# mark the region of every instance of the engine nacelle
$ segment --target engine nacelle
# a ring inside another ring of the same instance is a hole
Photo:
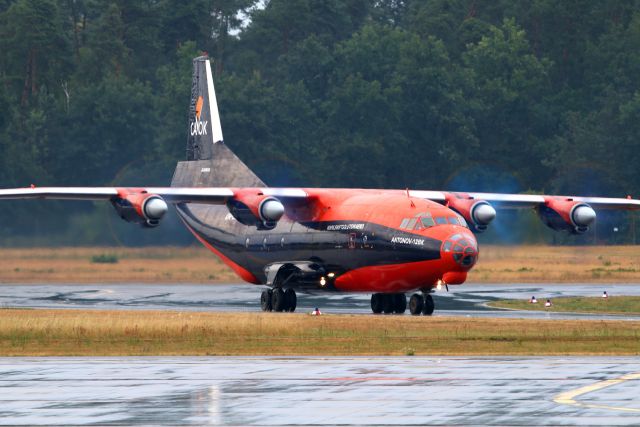
[[[114,197],[111,202],[120,217],[125,221],[140,224],[147,227],[155,227],[159,225],[160,221],[168,211],[168,206],[165,200],[161,196],[153,194],[149,194],[144,190],[122,190],[117,197]]]
[[[545,199],[545,203],[538,206],[537,211],[539,216],[545,224],[550,228],[557,231],[568,231],[574,234],[581,234],[589,230],[589,227],[596,218],[596,212],[588,204],[571,199],[555,198],[550,197]]]
[[[462,215],[472,229],[477,232],[482,232],[486,230],[488,226],[496,217],[496,211],[487,201],[474,199],[465,196],[449,193],[447,196],[447,206]]]
[[[274,228],[285,212],[285,207],[277,198],[270,196],[266,196],[263,194],[244,194],[240,193],[235,195],[233,199],[231,199],[227,202],[227,206],[230,212],[240,223],[250,226],[255,226],[260,229],[270,229]]]

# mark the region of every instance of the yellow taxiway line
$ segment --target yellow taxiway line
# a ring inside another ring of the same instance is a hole
[[[606,409],[620,411],[640,413],[640,409],[634,408],[609,406],[605,405],[591,404],[579,402],[574,399],[579,396],[619,384],[632,380],[636,380],[640,379],[640,372],[638,373],[628,374],[615,379],[613,379],[602,381],[570,391],[558,394],[553,400],[555,403],[575,406],[587,408]]]

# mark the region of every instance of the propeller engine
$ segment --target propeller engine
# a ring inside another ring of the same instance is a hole
[[[583,202],[575,201],[572,199],[566,199],[547,197],[545,203],[537,206],[537,212],[539,216],[545,224],[552,229],[558,231],[568,231],[574,234],[581,234],[587,231],[596,218],[596,213],[591,206]]]
[[[260,194],[246,194],[238,193],[226,203],[230,212],[240,223],[250,226],[255,226],[259,229],[273,229],[284,214],[285,212],[285,207],[277,198],[259,193]]]
[[[147,227],[155,227],[159,225],[160,221],[168,211],[168,206],[165,200],[161,196],[153,194],[149,194],[144,190],[121,190],[118,196],[113,198],[111,202],[120,217],[127,222],[137,223]]]
[[[496,217],[496,212],[492,205],[486,201],[474,199],[468,196],[459,194],[449,193],[447,196],[447,206],[463,216],[474,232],[482,232],[486,230],[488,226]]]

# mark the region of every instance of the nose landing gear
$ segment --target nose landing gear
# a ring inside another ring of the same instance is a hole
[[[433,299],[431,295],[427,293],[424,296],[416,293],[411,296],[409,303],[409,307],[411,315],[418,315],[422,314],[427,315],[432,315],[435,309],[435,305]]]

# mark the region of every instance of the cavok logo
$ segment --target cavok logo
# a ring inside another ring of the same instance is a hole
[[[204,100],[202,96],[199,96],[196,105],[196,120],[190,124],[190,132],[192,136],[199,135],[207,135],[207,128],[208,121],[203,121],[200,119]]]

